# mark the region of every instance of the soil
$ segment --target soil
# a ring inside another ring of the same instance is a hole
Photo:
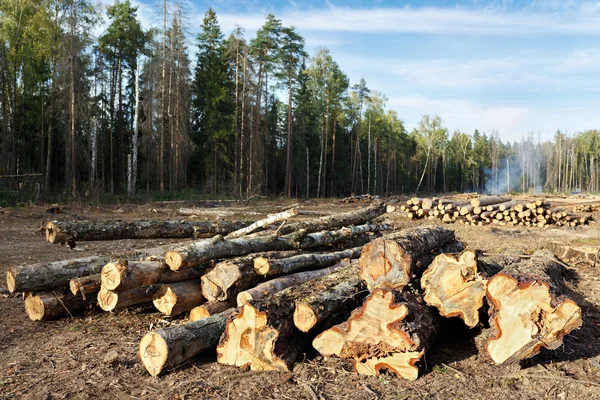
[[[150,377],[139,361],[136,348],[142,336],[151,329],[185,322],[185,318],[168,318],[147,307],[139,307],[115,313],[103,313],[94,309],[85,315],[42,323],[30,321],[24,311],[22,297],[0,289],[0,399],[215,399],[228,398],[260,399],[264,398],[285,399],[446,399],[453,398],[476,399],[508,398],[529,399],[599,399],[600,395],[600,276],[598,266],[572,265],[570,270],[568,295],[579,303],[584,313],[584,326],[565,338],[564,345],[553,351],[543,350],[540,355],[516,365],[494,366],[479,350],[478,330],[469,330],[458,321],[448,320],[435,347],[428,352],[423,374],[415,383],[385,373],[377,378],[354,374],[351,364],[338,359],[324,358],[309,349],[291,373],[257,373],[217,364],[214,353],[200,357],[173,371],[157,378]],[[5,287],[6,268],[16,265],[110,253],[165,244],[170,240],[124,240],[112,242],[81,242],[73,249],[47,243],[39,230],[43,222],[52,219],[79,220],[126,219],[177,219],[176,209],[199,204],[159,203],[95,207],[84,205],[66,205],[56,216],[46,212],[47,206],[0,209],[0,288]],[[480,249],[488,253],[506,253],[529,254],[552,239],[577,244],[600,244],[600,228],[597,223],[586,227],[557,229],[477,227],[450,224],[469,249]],[[251,204],[202,204],[207,219],[225,218],[254,220],[296,203],[259,201]],[[361,204],[341,204],[334,199],[301,203],[302,208],[336,212],[353,209]],[[387,216],[399,228],[420,223],[407,220],[398,212]]]

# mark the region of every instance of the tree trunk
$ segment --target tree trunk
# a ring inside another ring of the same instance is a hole
[[[212,270],[201,277],[201,285],[203,294],[208,301],[226,301],[230,299],[235,299],[238,293],[255,285],[261,278],[253,268],[255,257],[270,257],[274,259],[278,259],[297,255],[298,251],[281,251],[275,252],[255,253],[250,255],[222,261],[216,264]]]
[[[290,209],[279,213],[273,214],[264,219],[257,221],[250,225],[246,227],[242,228],[230,233],[226,237],[226,239],[230,239],[237,238],[244,236],[252,232],[265,226],[268,226],[281,221],[284,221],[295,216],[299,214],[299,210],[296,208],[292,208]]]
[[[190,268],[180,271],[171,271],[163,261],[130,261],[122,259],[118,259],[105,265],[102,269],[101,274],[101,283],[103,288],[110,291],[119,292],[125,291],[140,286],[152,285],[159,283],[172,283],[186,281],[192,279],[199,279],[202,274],[206,273],[205,268]],[[200,286],[198,281],[198,287]]]
[[[301,285],[292,287],[286,290],[285,295],[295,299],[294,324],[300,331],[308,332],[340,315],[345,315],[358,306],[358,302],[366,291],[366,286],[358,276],[359,269],[357,262],[353,262],[350,266]]]
[[[227,301],[210,301],[193,308],[190,312],[190,321],[197,321],[225,311],[234,308],[236,303],[234,299],[231,299]]]
[[[270,259],[263,257],[256,257],[254,260],[254,268],[257,274],[264,277],[271,277],[284,275],[304,269],[314,268],[323,268],[331,266],[339,262],[343,259],[355,259],[360,257],[362,247],[356,247],[336,252],[320,253],[313,253],[301,254],[293,257],[280,259]]]
[[[200,282],[196,279],[192,280],[167,284],[163,284],[153,297],[153,303],[158,310],[162,313],[171,316],[175,316],[188,311],[206,301],[201,291]]]
[[[69,287],[71,292],[74,296],[80,295],[84,301],[88,295],[93,294],[94,296],[100,290],[101,286],[101,274],[95,274],[83,277],[79,277],[71,279],[69,283]]]
[[[396,373],[400,377],[414,381],[418,376],[419,370],[416,364],[433,343],[437,331],[436,316],[432,309],[407,292],[376,289],[365,301],[362,307],[355,310],[348,321],[324,331],[313,340],[313,347],[324,356],[334,355],[351,361],[359,374],[376,375],[383,369]]]
[[[139,353],[142,364],[152,376],[156,376],[167,369],[176,367],[193,358],[200,353],[215,349],[221,336],[225,330],[227,316],[233,311],[216,314],[204,319],[157,330],[148,333],[140,340]]]
[[[84,258],[48,262],[12,267],[7,271],[7,287],[11,293],[28,291],[47,290],[68,286],[71,279],[100,273],[103,266],[110,261],[110,256],[93,256]]]
[[[129,197],[134,199],[135,195],[135,191],[137,183],[138,154],[138,130],[139,108],[139,83],[140,63],[138,59],[137,63],[137,67],[135,75],[135,108],[133,126],[132,149],[131,177],[129,188]]]
[[[142,220],[138,221],[106,221],[102,222],[82,221],[71,222],[61,221],[48,222],[46,226],[46,240],[51,243],[73,243],[77,241],[91,241],[133,239],[169,238],[191,238],[210,237],[216,234],[224,235],[246,226],[243,221],[222,221],[215,223],[207,221],[173,221],[151,220]]]
[[[339,228],[346,226],[363,224],[385,213],[386,211],[386,203],[381,201],[376,201],[367,207],[356,210],[343,213],[334,214],[316,219],[312,219],[307,221],[301,221],[288,225],[284,225],[278,232],[283,235],[301,230],[305,230],[309,232],[315,232],[323,230],[329,230]]]
[[[165,258],[166,262],[172,270],[177,270],[198,265],[210,260],[244,255],[257,252],[314,248],[336,243],[346,242],[353,237],[369,232],[376,232],[390,228],[388,225],[366,224],[333,231],[325,231],[308,234],[304,230],[283,236],[273,235],[248,238],[241,238],[224,241],[221,237],[215,237],[214,240],[196,242],[167,251]]]
[[[237,297],[237,303],[239,307],[247,303],[251,300],[256,300],[265,299],[289,287],[301,284],[308,281],[325,276],[337,271],[346,266],[344,263],[340,263],[331,267],[312,271],[301,272],[276,278],[260,284],[253,288],[239,293]]]
[[[433,251],[455,241],[455,236],[453,231],[437,226],[413,228],[398,232],[375,240],[364,246],[360,259],[361,272],[360,276],[366,283],[370,291],[376,288],[395,289],[401,289],[409,283],[414,275],[419,276],[422,268],[427,266],[419,263],[421,258],[428,255]]]
[[[225,330],[217,347],[217,362],[245,368],[249,367],[253,371],[265,371],[272,370],[284,372],[289,372],[301,352],[306,340],[305,336],[298,331],[293,324],[294,302],[283,296],[275,296],[269,301],[251,301],[243,306],[228,320]]]
[[[34,295],[30,295],[26,296],[24,302],[26,311],[30,319],[34,321],[44,321],[51,320],[75,314],[85,310],[87,306],[93,304],[96,299],[96,294],[90,294],[85,300],[80,296],[75,296],[68,292],[56,291],[58,292],[47,292]]]
[[[562,345],[563,337],[582,324],[581,308],[572,300],[558,297],[561,293],[561,280],[565,270],[557,261],[554,255],[547,251],[537,251],[531,258],[509,266],[489,280],[487,287],[487,297],[490,308],[489,313],[490,317],[491,335],[487,342],[486,348],[493,361],[497,364],[516,362],[536,355],[542,347],[555,349]]]
[[[475,253],[467,250],[458,259],[451,255],[439,254],[423,274],[421,280],[421,286],[424,291],[424,301],[429,305],[438,309],[442,317],[460,317],[471,329],[479,323],[479,313],[484,304],[486,281],[479,273]]]
[[[144,286],[140,286],[118,293],[107,290],[103,287],[98,293],[98,304],[103,311],[112,311],[129,307],[130,306],[148,303],[152,303],[154,294],[160,289],[161,285],[159,283],[154,285]]]
[[[498,204],[507,202],[511,201],[511,197],[509,196],[483,196],[485,197],[474,198],[470,200],[470,204],[474,207],[479,207]]]

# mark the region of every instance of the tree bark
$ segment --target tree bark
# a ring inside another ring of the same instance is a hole
[[[140,286],[118,293],[109,291],[103,288],[98,293],[98,304],[103,311],[112,311],[129,307],[130,306],[148,303],[152,303],[154,294],[160,289],[161,285],[159,283],[154,285],[144,286]]]
[[[96,274],[83,277],[79,277],[71,279],[69,283],[69,287],[71,292],[74,296],[81,296],[83,300],[86,300],[87,295],[95,294],[100,290],[101,286],[101,274]]]
[[[102,268],[101,277],[102,287],[107,290],[117,292],[125,291],[140,286],[145,286],[160,283],[173,283],[185,281],[192,279],[198,279],[207,271],[204,266],[196,268],[190,268],[180,271],[171,271],[163,261],[131,261],[122,259],[118,259],[107,264]]]
[[[226,239],[230,239],[237,238],[244,236],[252,232],[265,226],[268,226],[281,221],[284,221],[296,215],[298,215],[299,211],[297,208],[291,208],[291,209],[278,213],[271,215],[264,219],[257,221],[246,227],[242,228],[230,233],[226,237]]]
[[[71,316],[84,310],[89,305],[93,304],[97,298],[95,293],[89,295],[85,300],[80,296],[75,296],[68,292],[57,291],[55,292],[46,292],[35,295],[30,295],[26,296],[24,302],[26,312],[31,320],[36,321],[44,321],[51,320],[67,316]]]
[[[490,308],[489,312],[490,318],[491,334],[486,346],[487,351],[496,364],[511,363],[536,355],[542,347],[555,349],[562,345],[563,337],[582,324],[581,308],[572,300],[559,297],[561,293],[561,280],[564,270],[553,254],[547,251],[537,251],[532,257],[507,267],[488,281],[486,295]]]
[[[474,198],[470,200],[470,204],[474,207],[478,207],[491,205],[496,204],[503,203],[511,201],[511,197],[509,196],[484,196],[482,197]]]
[[[273,235],[248,238],[240,238],[225,241],[217,237],[211,242],[197,242],[167,251],[165,258],[167,263],[172,270],[177,270],[201,264],[212,259],[232,257],[265,251],[287,250],[313,248],[347,241],[351,238],[367,232],[376,232],[390,228],[388,225],[366,224],[333,231],[325,231],[308,234],[304,230],[283,236]]]
[[[366,291],[366,286],[358,276],[359,268],[357,262],[353,262],[350,266],[303,284],[286,289],[286,295],[295,299],[294,324],[300,331],[307,332],[329,321],[338,315],[345,315],[358,306],[358,302]]]
[[[304,269],[313,268],[323,268],[331,266],[346,258],[353,259],[359,258],[363,247],[356,247],[336,252],[324,253],[313,253],[301,254],[293,257],[280,259],[270,259],[262,257],[258,257],[254,259],[254,268],[257,274],[264,277],[271,277],[284,275]]]
[[[395,289],[400,289],[409,283],[414,275],[419,275],[426,266],[419,263],[421,258],[428,255],[433,251],[442,247],[447,244],[455,241],[455,236],[453,231],[437,226],[413,228],[398,232],[375,240],[363,247],[360,262],[361,269],[360,276],[366,283],[370,291],[376,288]]]
[[[153,303],[158,310],[164,314],[174,316],[187,312],[205,301],[201,290],[199,281],[196,279],[192,280],[167,284],[163,284],[153,297]]]
[[[227,301],[210,301],[193,308],[190,312],[190,321],[197,321],[225,311],[234,308],[236,303],[234,299],[231,299]]]
[[[324,356],[337,356],[351,361],[359,374],[376,375],[383,369],[396,373],[400,377],[414,381],[418,376],[419,370],[416,364],[432,345],[437,331],[436,316],[433,310],[408,292],[377,289],[367,298],[362,306],[354,311],[348,321],[324,331],[313,340],[313,347]]]
[[[329,230],[343,227],[344,226],[363,224],[385,213],[386,211],[386,203],[381,201],[376,201],[369,206],[355,211],[351,211],[343,213],[334,214],[316,219],[312,219],[307,221],[300,221],[293,224],[283,226],[278,232],[282,235],[295,232],[302,229],[311,232],[315,232],[323,230]]]
[[[169,238],[189,238],[210,237],[216,234],[224,235],[247,225],[243,221],[220,221],[216,223],[205,221],[172,221],[150,220],[140,220],[138,221],[103,221],[99,222],[85,221],[68,222],[60,221],[48,222],[46,226],[46,240],[51,243],[73,243],[77,241],[88,241],[134,239]]]
[[[216,314],[204,319],[157,330],[147,333],[141,340],[139,346],[139,354],[142,363],[151,376],[156,376],[167,369],[174,368],[204,352],[215,349],[225,328],[227,317],[234,309],[222,313]]]
[[[341,263],[334,266],[327,268],[311,271],[301,272],[276,278],[260,284],[253,288],[239,293],[237,297],[237,303],[239,307],[251,300],[256,300],[265,299],[289,287],[301,284],[308,281],[328,275],[339,270],[348,265],[344,263]]]

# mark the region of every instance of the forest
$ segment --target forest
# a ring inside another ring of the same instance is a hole
[[[364,79],[352,83],[326,47],[308,55],[302,35],[270,13],[254,37],[247,37],[243,27],[223,33],[216,12],[209,8],[201,21],[186,21],[183,3],[163,0],[155,8],[161,20],[158,26],[145,31],[131,2],[117,0],[108,7],[95,6],[90,0],[2,0],[0,8],[0,199],[10,199],[21,190],[36,190],[47,198],[109,195],[135,197],[151,195],[169,198],[185,189],[204,195],[249,198],[253,196],[324,197],[366,193],[385,195],[462,191],[476,191],[481,193],[599,191],[600,130],[596,129],[567,134],[557,130],[552,140],[540,140],[541,134],[532,132],[518,142],[502,142],[499,132],[463,132],[446,127],[442,116],[424,115],[416,127],[408,132],[400,111],[387,108],[387,95],[370,88]],[[201,27],[196,38],[185,37],[191,24]]]

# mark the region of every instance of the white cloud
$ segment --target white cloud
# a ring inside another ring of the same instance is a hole
[[[444,33],[467,34],[514,35],[530,34],[535,35],[551,33],[568,34],[583,34],[600,35],[600,16],[597,8],[582,6],[563,13],[532,11],[532,6],[517,12],[507,12],[490,7],[478,10],[459,8],[389,8],[355,9],[330,5],[328,8],[300,11],[294,9],[278,14],[285,25],[293,25],[302,30],[374,33],[394,32],[399,33],[419,33],[440,34]],[[235,23],[254,31],[263,24],[266,13],[220,13],[219,18],[225,30],[232,29]]]

